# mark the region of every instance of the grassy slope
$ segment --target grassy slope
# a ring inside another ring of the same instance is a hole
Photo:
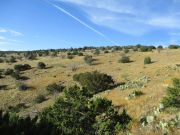
[[[174,67],[176,64],[180,64],[180,49],[176,50],[164,50],[159,53],[157,51],[144,53],[140,52],[131,52],[127,54],[133,62],[125,64],[119,63],[118,64],[118,60],[123,53],[123,52],[110,53],[106,54],[102,54],[93,57],[97,59],[94,65],[90,66],[86,65],[83,60],[83,57],[76,56],[73,60],[66,59],[62,59],[59,57],[42,57],[37,60],[29,61],[25,60],[14,64],[23,63],[30,64],[33,68],[30,70],[24,72],[23,75],[30,77],[30,79],[23,82],[33,87],[30,91],[22,92],[16,90],[16,85],[18,82],[8,76],[0,80],[0,85],[8,85],[8,90],[0,90],[0,107],[6,107],[9,105],[14,105],[20,102],[24,102],[30,106],[30,107],[22,112],[24,115],[34,109],[41,110],[41,108],[45,107],[53,103],[55,97],[47,97],[50,99],[42,103],[34,105],[32,102],[35,97],[39,94],[46,93],[45,87],[49,84],[56,82],[63,81],[67,86],[71,85],[75,83],[72,79],[73,74],[89,71],[97,70],[108,74],[112,76],[116,82],[124,82],[127,78],[133,80],[134,80],[145,75],[150,77],[151,81],[141,90],[146,94],[136,99],[128,100],[124,99],[133,91],[131,90],[127,90],[121,91],[118,87],[108,92],[100,94],[112,100],[112,101],[115,106],[123,107],[127,108],[129,114],[136,118],[143,114],[144,114],[153,109],[153,107],[158,105],[160,101],[165,94],[166,88],[170,82],[171,79],[175,77],[180,77],[180,69],[176,70],[165,68],[168,66]],[[39,61],[45,62],[49,68],[44,70],[40,70],[35,67]],[[149,55],[152,59],[153,63],[148,65],[143,65],[144,58]],[[13,68],[14,63],[11,65],[4,63],[0,64],[0,69]],[[78,70],[74,72],[70,71],[70,64],[74,63],[78,65]]]

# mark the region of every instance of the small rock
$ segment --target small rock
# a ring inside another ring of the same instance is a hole
[[[153,122],[154,120],[154,116],[147,116],[146,120],[147,118],[147,123],[149,124]]]

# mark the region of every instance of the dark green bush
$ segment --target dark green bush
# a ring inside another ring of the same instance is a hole
[[[130,62],[130,58],[127,56],[122,56],[119,60],[120,63],[129,63]]]
[[[95,55],[99,55],[100,54],[100,50],[98,49],[96,49],[94,53]]]
[[[105,50],[104,53],[109,53],[109,51],[107,50]]]
[[[18,71],[14,71],[16,72],[11,73],[11,77],[15,78],[17,80],[21,79],[20,73]]]
[[[129,51],[129,49],[124,49],[124,51],[123,49],[124,53],[128,53]]]
[[[9,62],[13,63],[16,62],[16,58],[13,56],[11,56]]]
[[[84,53],[80,52],[79,51],[78,56],[83,56],[83,54]]]
[[[116,134],[119,130],[126,129],[127,126],[131,119],[124,109],[120,114],[116,111],[115,111],[114,107],[111,102],[105,99],[95,99],[91,102],[89,102],[93,95],[85,88],[80,89],[78,86],[73,86],[68,89],[65,89],[64,96],[60,97],[54,104],[54,105],[44,109],[39,115],[32,119],[29,117],[20,117],[14,112],[18,112],[24,108],[24,104],[20,104],[15,107],[10,107],[9,110],[12,113],[4,113],[0,110],[0,131],[1,135],[97,135],[95,134],[102,135],[112,135]]]
[[[27,90],[29,87],[25,84],[21,83],[19,84],[18,85],[18,90],[23,91]]]
[[[41,103],[46,100],[45,96],[43,95],[38,95],[34,100],[35,103]]]
[[[167,96],[163,98],[162,102],[165,107],[175,107],[180,108],[180,79],[176,78],[174,78],[173,81],[172,86],[168,87],[167,90]]]
[[[46,68],[46,64],[42,62],[38,62],[37,67],[40,69],[45,69]]]
[[[60,133],[58,134],[73,135],[71,134],[80,135],[93,135],[98,134],[103,135],[107,133],[111,135],[115,134],[117,130],[124,129],[126,128],[131,119],[124,110],[123,113],[119,114],[118,113],[114,108],[111,103],[112,102],[105,99],[96,99],[90,103],[89,104],[89,99],[93,97],[92,96],[87,89],[83,88],[81,90],[78,86],[74,86],[67,89],[66,88],[65,93],[64,97],[60,97],[55,103],[53,106],[48,108],[44,110],[40,118],[44,121],[48,121],[48,123],[54,125]]]
[[[3,63],[4,61],[1,57],[0,59],[0,63]]]
[[[171,49],[176,49],[180,48],[180,46],[178,45],[169,45],[168,48]]]
[[[6,69],[4,72],[4,75],[9,75],[13,74],[14,70],[12,69],[8,69],[10,68]]]
[[[156,48],[159,49],[163,49],[163,46],[160,45]]]
[[[145,57],[144,62],[144,64],[148,64],[152,63],[151,58],[149,57]]]
[[[93,59],[91,55],[87,55],[84,57],[84,61],[89,65],[92,65]]]
[[[97,115],[96,121],[93,126],[95,128],[96,134],[101,135],[114,135],[119,134],[117,133],[121,130],[125,130],[127,127],[127,125],[131,120],[130,116],[127,114],[125,110],[123,110],[122,114],[117,114],[119,113],[112,108],[111,108],[109,109],[104,113],[98,116]]]
[[[67,55],[68,60],[69,59],[73,59],[75,57],[72,55]]]
[[[97,93],[103,91],[112,87],[113,85],[114,87],[114,82],[111,76],[110,76],[106,74],[97,72],[98,71],[94,71],[92,72],[88,72],[77,74],[73,76],[73,80],[79,82],[82,86],[87,88],[87,89],[92,91],[93,93]]]
[[[14,68],[16,71],[23,71],[31,69],[31,66],[28,64],[17,64],[19,65],[15,65]]]
[[[62,92],[65,87],[61,84],[54,83],[49,85],[46,87],[46,90],[51,94],[57,93],[58,92]]]

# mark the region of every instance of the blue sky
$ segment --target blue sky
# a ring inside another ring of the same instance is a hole
[[[157,45],[180,44],[180,0],[0,0],[0,50],[30,50],[39,49],[62,48],[92,46],[121,45],[143,44],[150,45]]]

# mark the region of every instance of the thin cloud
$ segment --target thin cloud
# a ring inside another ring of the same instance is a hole
[[[50,4],[54,7],[58,9],[60,11],[64,13],[72,18],[84,26],[93,31],[105,39],[114,44],[117,45],[117,43],[108,38],[108,37],[99,31],[95,29],[83,21],[73,15],[64,9],[58,6],[47,1],[46,2]]]
[[[57,1],[74,4],[75,5],[88,15],[87,18],[92,22],[95,24],[109,28],[120,32],[132,35],[143,35],[155,29],[180,29],[180,25],[179,27],[180,21],[180,10],[179,8],[180,4],[180,0],[165,0],[167,1],[161,0],[152,1],[148,0],[105,0],[107,1],[95,0],[55,0]],[[164,5],[162,6],[160,8],[160,5]]]
[[[3,40],[7,39],[6,38],[2,36],[0,36],[0,41]]]
[[[2,28],[0,28],[0,33],[7,33],[11,34],[11,36],[17,37],[18,36],[22,36],[24,35],[20,32],[14,30]]]

